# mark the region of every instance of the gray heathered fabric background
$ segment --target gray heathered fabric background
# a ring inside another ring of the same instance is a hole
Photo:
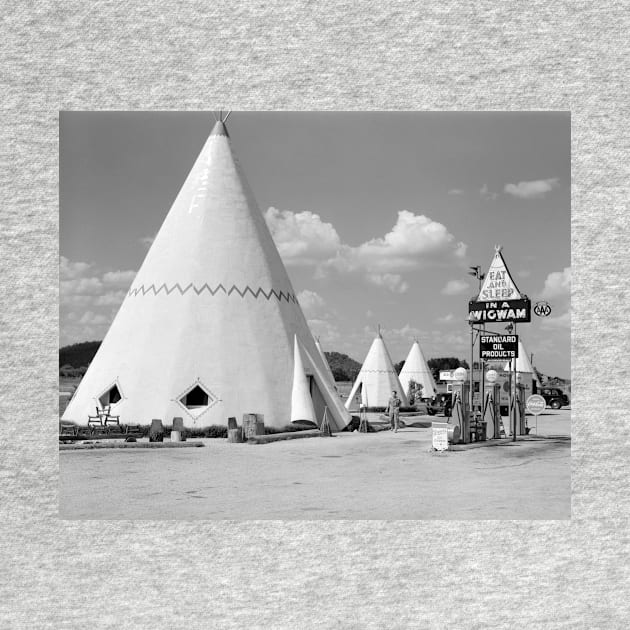
[[[628,329],[627,184],[630,179],[628,125],[628,2],[442,3],[224,2],[37,2],[3,2],[1,183],[2,305],[1,436],[0,628],[292,628],[296,627],[385,628],[625,628],[630,618],[627,467],[628,447]],[[57,520],[57,391],[58,293],[57,125],[59,109],[571,109],[573,129],[573,521],[548,522],[65,522]]]

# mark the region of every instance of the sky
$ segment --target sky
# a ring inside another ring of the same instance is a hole
[[[566,112],[232,112],[227,122],[232,147],[271,230],[309,324],[325,350],[343,352],[362,362],[379,325],[394,362],[403,360],[417,338],[426,357],[455,356],[470,361],[470,328],[467,322],[468,301],[478,293],[478,281],[468,274],[469,266],[479,265],[485,274],[498,244],[519,290],[535,301],[545,299],[551,306],[551,316],[520,325],[517,331],[541,373],[570,379],[570,175],[570,114]],[[215,122],[212,112],[61,112],[60,117],[60,345],[103,339],[149,247]]]

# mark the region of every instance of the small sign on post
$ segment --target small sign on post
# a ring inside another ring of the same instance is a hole
[[[527,398],[526,403],[526,408],[529,412],[535,416],[536,426],[536,435],[538,435],[537,425],[537,421],[538,415],[544,411],[546,407],[546,402],[543,396],[537,394],[533,394]]]
[[[439,451],[443,451],[448,450],[448,429],[449,425],[446,423],[434,422],[432,424],[432,445],[434,450]]]

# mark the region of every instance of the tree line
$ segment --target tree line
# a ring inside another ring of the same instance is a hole
[[[93,359],[101,344],[101,341],[87,341],[63,347],[59,351],[59,362],[60,376],[82,376]],[[339,352],[324,352],[326,358],[336,381],[354,381],[361,368],[361,364],[347,355]],[[461,366],[468,369],[468,362],[454,357],[429,358],[428,364],[436,381],[440,378],[438,373],[442,370],[451,370]],[[395,366],[397,374],[401,371],[404,361],[400,361]]]

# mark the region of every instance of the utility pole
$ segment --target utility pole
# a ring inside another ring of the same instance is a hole
[[[473,403],[474,397],[473,393],[474,385],[474,337],[472,337],[473,332],[471,328],[471,363],[470,368],[471,372],[470,387],[470,411],[472,414],[473,408]],[[479,286],[477,300],[480,294],[483,285],[483,281],[485,278],[485,274],[481,273],[481,266],[477,265],[469,267],[469,275],[470,275],[478,279]],[[483,404],[485,391],[484,366],[481,356],[481,349],[479,355],[480,392],[481,408],[483,411]],[[485,322],[482,322],[482,333],[485,332]]]

